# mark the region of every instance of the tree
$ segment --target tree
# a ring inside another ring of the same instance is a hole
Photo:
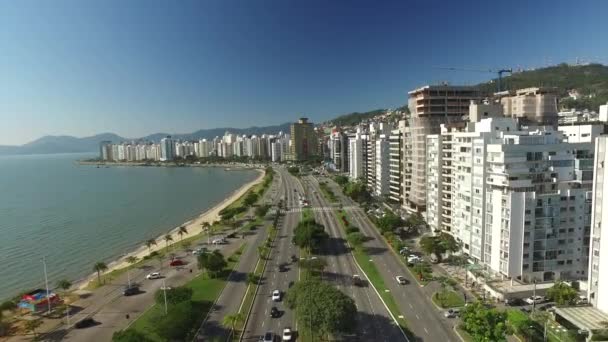
[[[137,330],[133,329],[125,329],[127,330],[122,330],[115,332],[112,336],[112,341],[115,342],[151,342],[151,340],[145,335]]]
[[[29,320],[28,319],[25,323],[25,327],[26,331],[31,332],[33,333],[36,338],[37,334],[36,329],[37,329],[41,326],[43,322],[42,319],[38,318],[37,319]]]
[[[361,181],[357,181],[353,182],[350,182],[345,185],[343,190],[344,194],[350,197],[354,200],[360,203],[368,203],[371,199],[371,195],[366,188],[365,184]]]
[[[165,293],[166,292],[167,303],[170,305],[175,305],[179,303],[191,300],[193,292],[192,288],[182,286],[180,287],[173,288],[166,290],[157,290],[155,294],[155,302],[159,305],[164,305]]]
[[[247,207],[249,207],[256,203],[259,197],[259,196],[256,192],[250,191],[245,197],[243,201],[243,204]]]
[[[562,281],[557,281],[552,287],[547,290],[547,296],[550,300],[555,301],[557,305],[574,304],[578,296],[578,294],[576,290],[564,282]]]
[[[157,243],[155,239],[150,239],[145,242],[147,243],[145,243],[149,250],[149,253],[151,253],[151,246],[154,245],[155,245],[156,247]]]
[[[186,227],[184,226],[180,226],[178,231],[177,233],[180,237],[180,241],[183,241],[183,235],[188,233],[188,231]]]
[[[168,251],[169,249],[169,242],[173,241],[173,239],[171,235],[172,234],[166,234],[163,239],[164,239],[166,243],[166,247]]]
[[[101,276],[100,278],[101,272],[107,271],[106,270],[108,269],[107,265],[103,262],[98,262],[94,265],[93,269],[97,272],[98,279],[98,283],[101,284]]]
[[[262,204],[255,209],[255,214],[260,218],[261,218],[265,217],[268,212],[270,208],[270,205],[264,204]]]
[[[382,232],[391,232],[400,227],[404,225],[404,221],[397,215],[392,212],[387,210],[382,217],[377,220],[377,224]]]
[[[261,245],[263,246],[258,246],[257,250],[260,258],[262,259],[266,259],[270,251],[270,248],[266,245]]]
[[[254,285],[258,283],[261,277],[253,273],[248,273],[246,279],[248,284],[250,284]]]
[[[301,221],[297,226],[294,231],[294,236],[292,240],[295,244],[301,248],[306,248],[309,252],[318,248],[322,243],[328,239],[328,235],[325,231],[324,227],[320,224],[316,223],[314,219],[309,218]]]
[[[360,232],[352,232],[347,235],[347,241],[352,245],[356,247],[358,247],[362,245],[367,239],[365,235]]]
[[[330,334],[345,333],[352,332],[356,324],[357,309],[352,298],[330,285],[317,280],[307,280],[298,282],[288,290],[286,297],[286,302],[289,307],[295,309],[298,325],[303,329],[314,329],[316,334],[321,335]]]
[[[138,257],[134,256],[130,256],[126,258],[126,261],[131,265],[132,265],[138,262],[139,261]]]
[[[222,325],[228,328],[228,327],[232,330],[234,330],[234,327],[238,324],[244,321],[244,317],[245,319],[244,314],[236,312],[238,313],[231,314],[224,316],[224,317],[222,321]]]
[[[442,249],[446,251],[451,253],[458,252],[461,248],[461,247],[460,243],[455,240],[453,236],[444,232],[442,232],[439,236],[440,243],[442,247]]]
[[[69,280],[65,279],[61,279],[56,283],[56,287],[62,290],[63,290],[63,292],[67,291],[72,285],[72,284]]]
[[[337,184],[341,186],[345,186],[349,181],[348,177],[341,175],[336,175],[334,178],[334,180]]]
[[[198,268],[202,270],[206,270],[210,277],[213,278],[217,276],[227,265],[227,263],[222,254],[217,250],[216,250],[211,253],[203,253],[198,255],[197,260]]]
[[[196,315],[193,309],[191,300],[173,305],[168,308],[168,315],[158,316],[153,326],[155,331],[163,340],[170,341],[182,341],[186,340],[193,326]]]
[[[466,331],[470,334],[474,341],[487,342],[495,342],[506,341],[506,334],[509,333],[509,328],[505,322],[507,321],[507,316],[505,312],[501,312],[493,308],[487,308],[480,302],[475,302],[465,307],[461,315],[462,324],[465,331]]]
[[[299,262],[299,266],[304,269],[306,269],[309,273],[313,275],[317,275],[317,276],[322,273],[327,266],[327,263],[325,259],[317,258],[315,259],[308,259],[300,260]]]

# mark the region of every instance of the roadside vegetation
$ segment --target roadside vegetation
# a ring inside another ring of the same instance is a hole
[[[328,186],[326,182],[320,180],[319,184],[321,191],[325,197],[326,197],[329,202],[334,203],[338,202],[338,199],[332,189]]]

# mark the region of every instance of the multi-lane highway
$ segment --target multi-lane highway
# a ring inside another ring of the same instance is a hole
[[[446,342],[459,340],[453,332],[454,320],[446,318],[435,308],[427,294],[421,289],[403,264],[399,261],[394,253],[388,247],[377,229],[369,219],[364,211],[356,202],[344,195],[339,187],[329,179],[328,183],[343,204],[349,218],[354,225],[360,228],[362,233],[373,238],[365,245],[375,251],[372,258],[401,311],[408,322],[408,326],[418,339],[426,341],[442,341]],[[398,275],[404,276],[410,281],[409,285],[399,285],[394,278]]]
[[[302,186],[298,180],[281,168],[276,168],[282,180],[283,197],[287,211],[279,223],[279,231],[275,240],[268,258],[262,281],[259,287],[244,333],[244,341],[256,340],[268,331],[280,336],[284,328],[288,327],[295,330],[295,318],[292,312],[285,306],[284,296],[290,285],[298,281],[299,273],[297,262],[291,262],[291,256],[294,255],[299,258],[298,248],[291,244],[294,230],[301,217],[301,213],[290,209],[300,207],[296,192],[302,193]],[[271,297],[274,290],[281,290],[282,297],[281,301],[275,302]],[[280,313],[279,317],[273,318],[270,314],[272,307],[276,307]],[[284,267],[283,272],[278,269],[282,263]]]
[[[405,336],[390,316],[386,308],[375,291],[369,283],[361,287],[353,285],[353,275],[357,274],[364,278],[353,257],[345,240],[346,235],[333,212],[334,207],[330,206],[321,193],[318,182],[312,177],[305,177],[304,182],[308,188],[316,221],[325,226],[329,239],[324,249],[324,253],[322,257],[326,259],[328,265],[324,275],[324,280],[331,282],[354,300],[357,307],[357,333],[347,339],[352,341],[355,337],[362,341],[405,341]]]

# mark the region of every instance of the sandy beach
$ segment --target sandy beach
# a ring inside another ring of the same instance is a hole
[[[188,232],[182,236],[186,239],[202,233],[201,226],[202,222],[207,222],[211,223],[220,220],[219,212],[239,198],[255,185],[260,183],[264,177],[264,170],[256,169],[259,173],[258,177],[254,180],[244,185],[232,193],[225,199],[213,207],[205,211],[195,218],[186,222],[181,225],[176,227],[169,231],[174,240],[169,246],[182,240],[177,233],[180,226],[185,226]],[[156,238],[157,245],[154,245],[149,249],[144,243],[134,251],[122,256],[118,259],[108,264],[108,269],[104,274],[111,272],[118,269],[124,268],[130,265],[126,260],[129,256],[134,256],[140,260],[152,251],[159,250],[167,246],[162,238],[167,234],[165,233]],[[82,290],[88,285],[90,281],[96,278],[96,273],[93,273],[79,282],[73,287]]]

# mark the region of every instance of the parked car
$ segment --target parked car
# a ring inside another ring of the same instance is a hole
[[[408,284],[408,280],[403,276],[395,276],[396,280],[400,285],[404,285]]]
[[[450,309],[444,312],[444,316],[447,318],[455,318],[459,316],[460,314],[460,310],[458,309]]]
[[[532,296],[525,299],[524,300],[526,303],[531,305],[534,304],[539,304],[544,302],[545,300],[546,299],[542,296]]]
[[[175,259],[170,262],[170,266],[181,266],[185,265],[185,262],[183,260],[179,259]]]
[[[281,299],[281,292],[278,290],[274,290],[272,293],[272,300],[276,302],[280,301]]]
[[[149,274],[145,277],[149,280],[155,279],[159,279],[161,278],[161,274],[158,272],[153,272]]]
[[[223,238],[215,238],[217,239],[212,240],[212,244],[215,245],[219,245],[227,243],[225,242],[227,241]]]
[[[260,339],[260,341],[265,342],[274,342],[274,333],[270,332],[266,332]]]
[[[552,304],[545,304],[540,306],[537,308],[541,311],[552,311],[554,307],[554,305]]]
[[[584,305],[589,304],[588,301],[587,297],[581,296],[577,299],[576,304],[580,305]]]
[[[139,293],[139,287],[134,285],[133,285],[129,287],[125,287],[123,290],[123,295],[126,296],[131,296]]]
[[[278,309],[276,307],[272,307],[270,311],[270,314],[272,318],[274,318],[279,317],[280,313]]]
[[[293,333],[291,329],[291,328],[286,327],[288,328],[284,328],[283,331],[282,340],[285,341],[292,341],[293,337]]]
[[[359,287],[363,285],[363,282],[361,278],[358,274],[354,274],[352,280],[353,278],[353,283],[355,286],[359,286]]]
[[[504,304],[508,306],[520,306],[525,304],[524,300],[520,298],[507,298],[509,299],[505,299]]]
[[[74,328],[80,329],[87,328],[95,325],[98,323],[92,318],[86,318],[82,320],[77,322],[74,326],[76,327]]]
[[[413,254],[408,256],[407,261],[408,264],[415,264],[420,262],[423,260],[418,256]]]

